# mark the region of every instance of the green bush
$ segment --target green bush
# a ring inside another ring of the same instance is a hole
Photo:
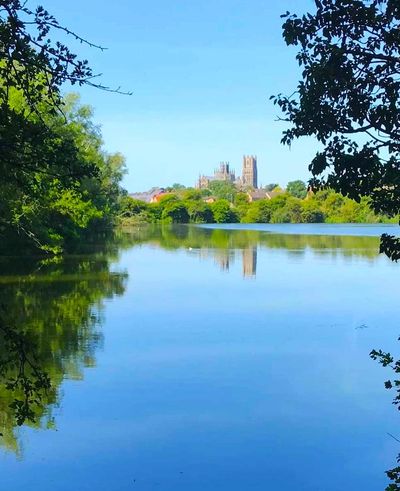
[[[165,223],[189,223],[189,215],[185,205],[182,202],[170,200],[164,207],[161,216],[161,220]]]
[[[209,205],[201,201],[197,201],[192,202],[188,201],[185,203],[189,215],[189,219],[191,223],[213,223],[214,219],[213,213]]]
[[[221,199],[212,204],[211,207],[215,223],[235,223],[239,221],[238,215],[231,207],[230,203],[226,199]]]
[[[272,212],[271,201],[267,200],[260,200],[255,202],[251,203],[245,216],[243,217],[242,222],[247,223],[270,223],[271,219]]]
[[[365,223],[388,222],[388,217],[375,215],[371,209],[368,198],[362,198],[359,203],[330,190],[325,190],[309,195],[304,199],[295,198],[288,193],[283,193],[271,199],[264,199],[249,203],[247,193],[237,193],[235,199],[235,206],[225,199],[220,199],[209,205],[202,200],[204,190],[185,189],[182,194],[180,190],[175,193],[170,193],[162,198],[159,203],[149,204],[124,196],[121,201],[120,216],[125,225],[129,223],[157,223],[161,221],[165,223],[235,223],[239,221],[243,223],[320,223],[324,222],[335,223]],[[89,217],[88,211],[77,205],[75,211],[75,222],[81,223],[81,219]],[[67,200],[60,200],[60,206],[66,206]],[[82,209],[82,217],[76,215]],[[53,236],[53,243],[58,237]],[[181,200],[180,196],[184,196],[185,200]]]

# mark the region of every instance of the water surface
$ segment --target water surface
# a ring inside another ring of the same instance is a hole
[[[117,490],[272,490],[337,491],[345,489],[383,490],[387,482],[383,471],[394,466],[399,445],[386,433],[396,433],[399,416],[382,384],[390,375],[367,356],[372,348],[397,350],[399,308],[398,295],[399,267],[378,254],[379,234],[392,227],[328,226],[258,226],[245,227],[160,227],[130,230],[103,247],[55,262],[9,257],[0,261],[0,292],[7,323],[26,336],[28,354],[50,378],[53,386],[34,409],[33,420],[18,428],[10,405],[19,394],[0,386],[0,465],[3,488],[18,491]],[[2,352],[0,360],[6,360],[9,352]],[[15,374],[15,366],[2,378]]]

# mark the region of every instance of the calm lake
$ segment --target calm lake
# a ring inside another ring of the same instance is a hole
[[[390,226],[332,225],[267,225],[191,226],[135,228],[103,244],[58,261],[38,261],[28,258],[3,258],[0,262],[0,302],[11,325],[29,337],[29,356],[50,378],[53,387],[34,411],[33,421],[18,428],[10,405],[16,396],[2,383],[0,387],[0,457],[1,490],[14,491],[100,491],[151,490],[186,491],[257,490],[302,491],[384,490],[387,480],[384,471],[395,466],[400,446],[388,433],[400,437],[398,412],[391,402],[394,394],[386,391],[383,384],[392,374],[368,357],[372,348],[399,352],[399,266],[378,254],[380,233],[398,231]]]

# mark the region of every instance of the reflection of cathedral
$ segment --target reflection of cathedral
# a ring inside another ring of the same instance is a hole
[[[213,258],[215,263],[219,266],[222,271],[229,271],[230,267],[234,263],[236,255],[236,251],[232,249],[200,249],[196,251],[191,250],[191,253],[198,254],[201,259]],[[257,268],[257,246],[249,246],[241,251],[242,259],[242,269],[244,277],[255,277]]]
[[[243,276],[249,277],[256,276],[257,262],[257,246],[252,246],[242,251],[243,271]]]
[[[225,271],[229,271],[230,264],[234,261],[234,256],[235,258],[233,251],[232,251],[224,249],[222,250],[215,250],[213,256],[214,254],[214,259],[216,263],[220,266],[221,270]]]
[[[233,264],[235,257],[235,253],[233,250],[225,249],[207,249],[203,248],[196,251],[192,251],[192,253],[198,254],[201,260],[212,258],[215,263],[219,266],[222,271],[229,271],[230,266]]]

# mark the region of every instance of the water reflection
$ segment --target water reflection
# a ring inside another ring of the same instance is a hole
[[[104,299],[123,294],[127,274],[111,272],[110,265],[113,255],[109,254],[71,257],[58,261],[39,261],[15,258],[1,261],[0,294],[2,307],[0,311],[0,423],[1,443],[10,450],[20,453],[17,427],[24,423],[35,428],[48,428],[54,426],[53,409],[59,405],[61,383],[65,379],[82,380],[84,368],[96,366],[96,350],[103,345],[103,337],[100,329]]]
[[[379,237],[272,234],[254,230],[225,230],[186,226],[153,227],[149,226],[120,232],[109,242],[101,247],[90,246],[84,255],[71,256],[57,261],[34,260],[30,258],[8,258],[0,261],[0,421],[1,445],[15,452],[19,453],[18,426],[24,424],[37,428],[49,428],[55,426],[54,410],[60,403],[60,388],[64,379],[82,380],[85,368],[96,366],[96,351],[103,346],[102,322],[104,300],[124,293],[127,277],[126,273],[115,271],[119,251],[144,244],[168,250],[180,250],[201,260],[213,260],[222,271],[229,271],[235,261],[241,260],[243,278],[255,278],[257,271],[257,261],[261,249],[282,250],[291,255],[304,255],[309,251],[318,256],[328,255],[349,258],[365,258],[372,262],[378,257]]]
[[[371,236],[359,236],[321,235],[308,235],[275,234],[255,230],[215,229],[191,226],[175,225],[175,226],[134,228],[124,231],[122,239],[126,246],[132,246],[146,243],[169,250],[184,249],[190,255],[205,260],[212,259],[217,266],[223,271],[228,271],[239,258],[241,260],[243,277],[248,278],[256,277],[257,271],[257,256],[259,248],[275,250],[283,250],[289,255],[301,256],[310,251],[317,256],[342,257],[346,259],[363,258],[373,261],[379,257],[379,238]]]
[[[243,277],[252,277],[256,276],[257,262],[257,248],[258,247],[255,246],[244,249],[242,253],[243,265]]]
[[[250,246],[241,251],[237,251],[230,249],[216,249],[202,248],[195,250],[189,250],[189,253],[194,256],[198,256],[202,260],[207,260],[212,258],[217,266],[223,271],[229,272],[230,268],[234,264],[238,254],[236,253],[240,252],[242,263],[243,277],[255,277],[257,269],[257,246]]]

